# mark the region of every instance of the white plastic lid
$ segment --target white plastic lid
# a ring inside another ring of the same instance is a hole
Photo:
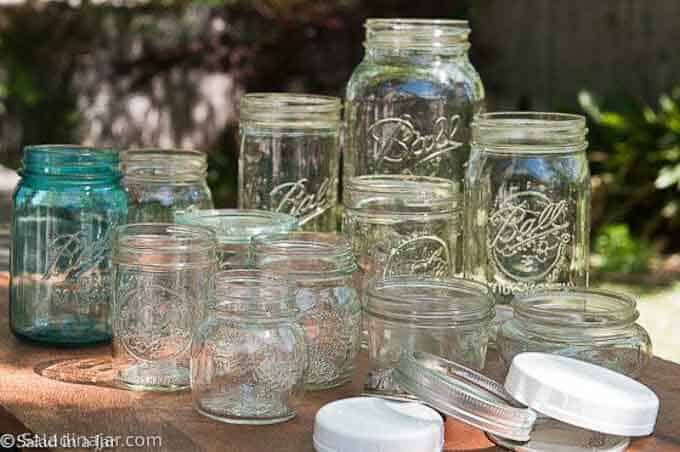
[[[514,358],[505,381],[505,389],[517,400],[544,415],[575,426],[612,435],[627,436],[644,436],[653,432],[659,408],[659,400],[654,392],[635,380],[605,368],[581,361],[561,356],[541,353],[521,353]]]
[[[357,397],[332,402],[322,407],[316,414],[313,437],[314,447],[317,452],[440,452],[444,444],[444,426],[442,417],[434,410],[416,402],[406,403],[392,402],[377,398]]]

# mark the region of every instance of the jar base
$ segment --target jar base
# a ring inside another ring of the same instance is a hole
[[[327,390],[339,387],[344,385],[350,382],[352,378],[353,370],[352,373],[328,382],[316,383],[307,383],[306,381],[304,386],[306,391],[320,391]]]
[[[118,371],[113,383],[118,387],[134,391],[163,392],[174,392],[186,390],[190,388],[189,375],[190,370],[165,363],[146,363],[142,364],[132,365]]]
[[[255,418],[232,416],[222,416],[210,413],[198,407],[195,407],[196,411],[202,415],[209,418],[226,424],[245,425],[271,425],[285,422],[295,418],[296,414],[295,411],[285,416],[269,418]]]
[[[296,413],[292,407],[277,397],[268,396],[263,393],[256,395],[247,389],[243,392],[244,386],[237,385],[231,387],[197,393],[194,387],[194,407],[201,414],[224,423],[252,425],[264,425],[284,422],[295,417]]]
[[[12,327],[11,330],[15,337],[20,340],[29,343],[42,346],[49,346],[71,348],[102,345],[111,342],[112,337],[110,333],[86,329],[86,334],[81,331],[77,333],[67,334],[70,330],[64,327],[58,328],[51,326],[46,327],[37,327],[20,331]]]

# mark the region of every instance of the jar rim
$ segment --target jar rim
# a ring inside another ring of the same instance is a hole
[[[391,320],[404,321],[443,322],[447,324],[456,324],[472,322],[489,321],[495,316],[494,302],[487,284],[463,278],[429,279],[406,276],[372,282],[367,290],[365,311],[369,314],[386,318]],[[413,289],[414,293],[405,296],[404,289]]]
[[[546,290],[519,297],[512,301],[512,305],[516,318],[523,319],[534,324],[549,325],[578,328],[592,328],[625,325],[635,322],[639,316],[635,298],[628,294],[604,289],[571,288],[567,290]]]
[[[472,145],[482,145],[484,150],[503,152],[535,153],[556,152],[577,152],[585,150],[587,146],[586,136],[588,132],[585,115],[555,112],[513,111],[485,112],[474,117],[472,124]]]
[[[282,275],[274,272],[258,269],[237,269],[217,272],[213,277],[214,285],[213,304],[212,309],[217,315],[222,316],[268,321],[294,319],[299,312],[296,303],[295,283]]]
[[[168,148],[137,148],[121,151],[121,169],[126,180],[144,182],[181,182],[205,178],[207,174],[207,154],[199,150]]]
[[[251,248],[256,265],[265,269],[271,266],[283,265],[287,274],[299,278],[307,280],[314,279],[323,279],[346,276],[358,270],[350,244],[344,237],[334,233],[302,232],[286,232],[288,233],[264,234],[253,237]],[[311,260],[316,266],[311,269],[307,268]]]
[[[168,223],[132,223],[119,226],[115,229],[112,261],[120,263],[130,263],[153,266],[200,263],[214,261],[214,254],[216,243],[216,233],[211,229],[203,226]]]
[[[25,147],[22,162],[22,168],[19,172],[22,176],[27,175],[64,177],[71,178],[77,181],[92,181],[96,179],[115,177],[121,176],[118,169],[119,153],[115,148],[64,144],[45,144],[43,145],[30,145]]]
[[[425,208],[429,211],[440,211],[449,212],[455,210],[457,198],[454,183],[447,179],[436,177],[408,175],[366,175],[349,178],[345,186],[345,206],[350,209],[361,209],[371,205],[379,204],[383,211],[406,212],[414,208]]]
[[[340,98],[332,96],[300,93],[268,92],[246,93],[240,100],[240,121],[245,122],[250,121],[263,123],[273,126],[296,128],[302,128],[306,126],[322,125],[332,123],[339,123],[342,106]]]
[[[251,209],[200,209],[179,212],[176,216],[177,222],[181,224],[193,224],[208,227],[216,231],[218,242],[224,244],[249,244],[253,237],[262,234],[283,233],[295,228],[297,224],[297,219],[290,215],[279,212]]]
[[[470,33],[470,29],[468,20],[446,19],[394,18],[369,18],[365,21],[366,37],[364,44],[366,48],[401,49],[416,50],[446,54],[452,54],[464,52],[469,48],[468,37]]]

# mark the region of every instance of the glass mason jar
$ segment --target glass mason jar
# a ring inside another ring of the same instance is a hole
[[[416,176],[392,175],[372,175],[351,178],[345,187],[343,231],[351,243],[356,260],[364,275],[363,287],[372,279],[386,279],[399,275],[415,275],[441,278],[454,275],[460,271],[457,259],[461,231],[459,202],[453,183],[445,179]]]
[[[355,370],[359,344],[361,308],[357,291],[358,273],[349,243],[335,234],[311,233],[299,232],[257,237],[253,239],[253,261],[258,268],[278,272],[286,275],[297,284],[296,298],[299,311],[298,323],[303,327],[308,350],[308,366],[305,376],[306,388],[312,390],[325,389],[341,385],[351,380]]]
[[[10,311],[10,328],[18,337],[46,344],[81,345],[111,340],[109,316],[111,281],[111,232],[116,225],[125,222],[127,214],[126,196],[121,186],[117,151],[66,145],[27,146],[24,153],[22,177],[13,194],[13,216],[11,232]]]
[[[343,186],[350,177],[368,174],[407,174],[442,177],[454,181],[456,193],[463,192],[464,165],[469,153],[470,124],[474,115],[484,109],[484,89],[480,78],[467,56],[469,28],[468,21],[420,19],[367,19],[366,24],[365,57],[354,71],[347,85],[345,113],[346,128],[343,175]]]
[[[241,99],[238,207],[242,209],[263,209],[289,214],[297,218],[300,226],[306,230],[331,232],[336,230],[335,208],[337,201],[337,189],[339,165],[339,136],[341,104],[339,98],[302,94],[274,93],[255,93],[246,95]]]
[[[187,388],[189,384],[190,345],[195,328],[207,310],[210,279],[216,268],[215,248],[216,240],[215,234],[210,228],[162,223],[144,223],[120,226],[116,229],[113,245],[114,278],[113,291],[113,361],[115,380],[117,384],[130,389],[154,391],[174,391]]]
[[[652,347],[649,335],[636,321],[639,317],[635,299],[628,295],[611,291],[594,289],[573,289],[564,291],[546,291],[513,300],[514,318],[502,324],[498,334],[497,343],[504,362],[509,366],[514,356],[522,352],[541,352],[558,354],[586,361],[637,378],[652,357]]]
[[[296,228],[297,222],[295,218],[286,214],[260,210],[221,209],[208,209],[204,210],[196,210],[177,214],[177,222],[183,224],[194,224],[209,227],[217,232],[218,247],[217,252],[220,269],[225,270],[249,268],[251,264],[249,257],[251,240],[255,235],[266,234],[284,233]]]
[[[207,184],[207,157],[205,153],[194,150],[135,149],[122,152],[121,165],[123,173],[123,184],[128,195],[128,223],[175,223],[175,214],[179,211],[213,208],[212,194]]]
[[[514,295],[546,288],[587,286],[589,263],[590,195],[590,176],[585,150],[587,146],[585,117],[558,113],[507,112],[481,114],[473,125],[473,145],[466,176],[465,277],[486,282],[493,289],[497,303],[507,304]]]
[[[192,348],[191,369],[192,374],[191,383],[193,403],[198,412],[215,420],[238,424],[273,424],[293,418],[304,391],[303,378],[306,367],[306,349],[303,330],[296,322],[297,313],[294,283],[273,273],[254,270],[232,270],[218,273],[215,277],[214,309],[196,332]]]
[[[490,326],[495,312],[490,292],[484,284],[468,280],[453,278],[442,280],[406,277],[397,279],[378,281],[369,286],[366,297],[365,313],[369,334],[368,348],[369,356],[369,374],[364,387],[364,392],[375,395],[397,398],[410,398],[393,380],[393,372],[399,361],[401,354],[405,351],[427,352],[478,370],[484,368]]]

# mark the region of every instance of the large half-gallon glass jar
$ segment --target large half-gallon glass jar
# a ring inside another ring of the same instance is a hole
[[[197,330],[192,347],[191,370],[191,387],[194,406],[199,413],[222,422],[241,424],[271,424],[285,421],[294,417],[304,391],[303,378],[307,361],[307,355],[303,331],[296,321],[298,310],[296,306],[294,283],[274,273],[255,270],[231,270],[217,273],[215,277],[215,290],[210,314]]]
[[[256,237],[253,241],[253,259],[257,267],[286,275],[297,284],[296,298],[299,311],[298,323],[304,328],[309,360],[305,380],[306,388],[313,390],[334,387],[348,382],[355,371],[359,342],[361,307],[357,290],[358,274],[350,245],[346,240],[335,234],[295,232],[291,233]]]
[[[632,377],[639,377],[642,371],[652,357],[652,347],[649,335],[636,321],[639,317],[635,299],[625,294],[601,289],[572,289],[564,291],[547,291],[516,299],[512,303],[514,318],[502,324],[498,334],[497,343],[504,362],[509,366],[514,356],[523,352],[541,352],[558,354],[582,360],[617,371]]]
[[[488,288],[483,284],[474,281],[452,278],[444,280],[405,277],[397,279],[379,281],[369,286],[364,313],[368,330],[369,374],[364,387],[365,392],[376,395],[401,398],[408,397],[393,380],[393,372],[402,353],[406,351],[428,352],[478,370],[484,368],[490,327],[495,314],[493,302]]]
[[[214,231],[206,227],[161,223],[141,223],[121,226],[116,229],[113,245],[114,278],[113,293],[113,363],[115,383],[128,389],[156,391],[174,391],[188,388],[190,379],[189,369],[192,334],[208,309],[211,278],[216,268],[216,239]]]
[[[213,207],[212,195],[207,183],[207,158],[205,153],[194,150],[135,149],[122,152],[121,165],[123,173],[123,184],[128,195],[128,223],[159,222],[175,222],[176,212],[197,209],[208,209]]]
[[[447,179],[418,176],[392,175],[372,175],[351,178],[345,187],[343,231],[351,243],[356,260],[364,275],[364,285],[370,280],[388,278],[400,275],[415,275],[440,278],[454,275],[461,270],[457,263],[462,227],[460,223],[460,200],[456,195],[454,184]]]
[[[14,192],[11,253],[10,310],[10,323],[12,331],[19,337],[47,344],[78,345],[108,341],[111,337],[109,314],[111,286],[110,238],[113,228],[126,221],[127,211],[126,196],[121,186],[117,151],[75,146],[45,145],[27,147],[24,152],[22,178]]]
[[[554,113],[508,112],[482,114],[475,121],[473,128],[473,145],[466,176],[465,276],[488,283],[494,292],[497,303],[508,303],[514,295],[547,288],[587,286],[588,280],[590,209],[590,176],[585,150],[587,146],[585,117],[577,115]]]
[[[297,218],[300,226],[307,230],[331,232],[336,230],[336,217],[337,189],[339,173],[339,137],[341,104],[339,99],[334,97],[300,94],[274,93],[255,93],[246,95],[241,99],[238,205],[240,209],[263,209],[289,214]]]
[[[367,19],[366,24],[365,57],[355,69],[347,85],[345,114],[346,126],[343,177],[343,182],[354,176],[369,174],[407,174],[443,177],[454,182],[456,191],[462,193],[463,187],[464,167],[469,151],[470,124],[474,115],[483,110],[484,90],[480,78],[467,56],[469,28],[467,21],[420,19]]]
[[[205,226],[215,230],[217,234],[218,246],[217,252],[220,269],[225,270],[247,268],[251,266],[250,255],[250,249],[251,239],[257,235],[266,234],[285,233],[295,228],[297,224],[296,219],[290,215],[277,212],[258,210],[222,209],[207,209],[185,212],[177,215],[177,222],[183,224],[192,224]]]

